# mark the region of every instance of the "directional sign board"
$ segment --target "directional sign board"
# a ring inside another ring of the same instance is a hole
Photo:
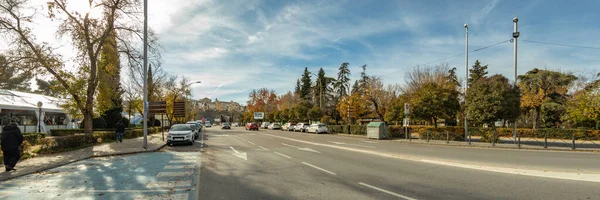
[[[173,116],[176,117],[185,117],[185,102],[174,102],[173,107]]]
[[[259,120],[264,119],[264,112],[254,112],[254,118],[255,120]]]
[[[162,114],[166,113],[166,101],[151,101],[153,102],[149,102],[149,115]]]
[[[409,115],[409,108],[410,108],[408,103],[405,103],[404,106],[404,115],[407,116]]]

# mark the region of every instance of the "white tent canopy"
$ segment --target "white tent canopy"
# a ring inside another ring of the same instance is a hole
[[[66,124],[62,128],[72,128],[71,116],[66,113],[59,105],[66,102],[66,100],[54,97],[44,95],[21,92],[8,90],[4,90],[0,89],[0,113],[2,113],[2,110],[7,110],[30,111],[35,112],[35,116],[38,121],[37,124],[41,124],[41,127],[35,126],[28,130],[33,130],[37,128],[42,130],[40,132],[48,132],[49,129],[60,128],[59,126],[48,126],[43,123],[42,119],[37,119],[37,116],[46,116],[46,113],[55,113],[64,114],[66,117]],[[38,102],[41,102],[41,107],[42,108],[38,107]],[[24,129],[29,129],[26,127],[21,127]]]

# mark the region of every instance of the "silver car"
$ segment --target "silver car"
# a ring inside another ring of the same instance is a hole
[[[185,124],[175,124],[169,129],[167,137],[167,145],[171,145],[177,143],[186,143],[190,145],[192,145],[195,139],[195,134],[194,127],[191,126],[193,125]]]
[[[297,123],[294,127],[294,131],[297,132],[305,132],[308,127],[308,124],[306,123]]]

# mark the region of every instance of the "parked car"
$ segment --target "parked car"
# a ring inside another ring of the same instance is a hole
[[[296,124],[293,123],[286,123],[282,126],[281,130],[284,131],[288,131],[293,130],[293,126]]]
[[[291,124],[293,125],[289,125],[289,127],[285,130],[290,131],[294,131],[296,124]]]
[[[306,132],[310,133],[312,132],[317,134],[322,133],[328,133],[328,129],[325,124],[311,124],[306,130]]]
[[[273,130],[277,130],[281,129],[281,125],[277,122],[273,122],[275,123],[270,124],[268,128],[269,129]]]
[[[308,124],[306,123],[297,123],[294,128],[294,131],[297,132],[305,132],[306,130],[307,127],[308,129]]]
[[[192,125],[195,131],[195,138],[199,138],[199,135],[201,131],[202,128],[203,127],[196,122],[194,121],[190,121],[185,124]]]
[[[239,123],[233,123],[232,126],[235,127],[239,127]]]
[[[231,129],[231,128],[230,124],[226,122],[227,123],[222,123],[222,125],[221,129]]]
[[[212,127],[211,123],[207,121],[205,124],[205,128],[206,126],[207,128]]]
[[[261,126],[260,127],[260,128],[267,129],[268,129],[268,127],[270,124],[270,122],[262,122]]]
[[[195,137],[194,128],[189,124],[174,124],[169,130],[167,136],[167,145],[171,145],[177,143],[186,143],[190,145],[192,145],[195,139]]]
[[[246,130],[254,130],[258,131],[259,129],[258,124],[254,123],[247,123],[245,127]]]

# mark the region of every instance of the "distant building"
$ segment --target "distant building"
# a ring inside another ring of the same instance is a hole
[[[212,99],[206,98],[204,98],[194,102],[200,109],[201,110],[208,110],[229,111],[235,111],[242,112],[244,108],[244,107],[239,104],[239,103],[232,101],[226,102],[228,101],[219,101],[216,97],[215,101],[210,100]]]

